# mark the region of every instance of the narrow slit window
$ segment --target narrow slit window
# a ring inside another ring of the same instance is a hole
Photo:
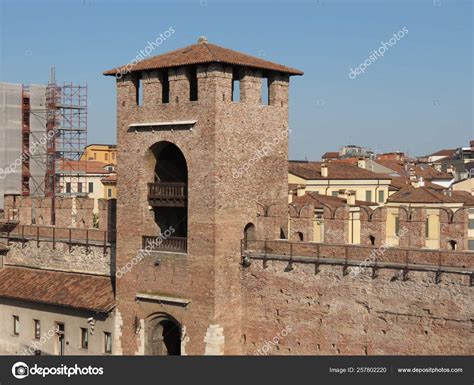
[[[261,96],[262,104],[265,105],[269,105],[269,79],[267,78],[262,78],[261,81]]]
[[[195,66],[194,66],[190,68],[189,74],[190,94],[190,101],[197,101],[198,99],[198,87],[197,70]]]
[[[142,106],[143,104],[143,82],[141,77],[139,77],[136,82],[136,100],[137,106]]]
[[[164,71],[163,73],[162,82],[162,103],[169,103],[170,89],[169,88],[169,78],[168,71]]]
[[[232,88],[231,99],[233,102],[237,102],[240,101],[240,80],[238,76],[234,73],[232,80]]]

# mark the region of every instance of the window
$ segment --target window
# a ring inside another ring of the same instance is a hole
[[[115,160],[116,158],[116,153],[114,152],[112,152],[111,156],[112,154],[112,160]]]
[[[78,193],[82,193],[83,191],[83,183],[79,182],[78,181],[77,188]]]
[[[20,321],[19,316],[13,315],[13,334],[17,336],[20,332]]]
[[[468,242],[468,250],[470,250],[474,251],[474,239],[469,239]]]
[[[395,217],[395,227],[394,225],[395,236],[399,237],[400,228],[400,224],[399,217]]]
[[[136,102],[137,106],[142,106],[143,104],[143,84],[141,76],[136,79],[135,87],[136,85]]]
[[[110,154],[106,153],[104,155],[106,161],[108,161],[109,156],[108,155]]]
[[[107,197],[110,198],[112,197],[112,190],[113,189],[109,188],[107,190]]]
[[[105,353],[112,353],[112,337],[110,332],[104,332],[104,349]]]
[[[366,200],[367,202],[371,202],[372,200],[372,192],[371,190],[367,190],[365,195],[366,195],[365,201]]]
[[[88,329],[86,328],[80,328],[80,347],[83,349],[88,349]]]
[[[331,195],[334,197],[338,197],[338,191],[333,191]]]
[[[197,101],[198,99],[198,86],[197,71],[196,66],[192,66],[189,71],[188,75],[190,87],[190,101]]]
[[[378,201],[379,203],[383,203],[385,199],[384,200],[385,196],[384,192],[385,191],[382,190],[378,191]]]
[[[93,193],[94,191],[94,186],[93,182],[89,182],[88,185],[88,189],[89,193]]]
[[[469,229],[474,229],[474,219],[469,219],[468,226]]]
[[[261,96],[262,104],[265,105],[269,105],[269,80],[266,78],[262,78],[261,81]]]
[[[98,159],[97,158],[97,153],[95,152],[94,151],[93,156],[94,160]]]
[[[429,238],[429,217],[427,217],[425,221],[425,237],[428,238]]]
[[[34,333],[35,339],[39,340],[41,336],[41,330],[40,321],[35,319],[34,322]]]
[[[169,93],[170,95],[169,88],[169,78],[168,71],[164,71],[163,73],[162,80],[162,103],[169,103]]]
[[[66,182],[66,193],[71,193],[71,184],[70,182]]]
[[[241,92],[240,85],[241,85],[240,80],[238,73],[238,71],[234,71],[232,81],[232,88],[231,93],[232,91],[231,99],[233,102],[237,102],[240,101],[240,90]]]

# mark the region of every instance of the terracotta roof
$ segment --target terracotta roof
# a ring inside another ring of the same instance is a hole
[[[312,203],[318,208],[322,208],[323,204],[334,207],[339,207],[347,205],[347,200],[342,198],[330,196],[313,192],[307,192],[303,195],[298,197],[293,198],[292,204],[301,205]],[[378,204],[374,202],[360,201],[356,200],[354,206],[378,206]]]
[[[105,169],[106,166],[111,164],[98,161],[94,161],[88,160],[90,161],[82,160],[77,161],[75,160],[60,160],[59,163],[59,170],[67,172],[71,170],[83,172],[87,172],[89,174],[109,174],[112,172]]]
[[[0,269],[0,297],[4,297],[8,298],[68,307],[78,309],[95,311],[100,312],[108,312],[114,308],[115,304],[114,293],[111,279],[107,277],[50,271],[45,270],[11,267]]]
[[[409,177],[405,176],[399,176],[395,177],[387,175],[387,177],[391,178],[391,181],[390,186],[397,190],[401,189],[411,184]],[[435,190],[439,190],[440,191],[445,189],[444,187],[431,182],[424,180],[425,187]]]
[[[189,65],[209,63],[222,63],[280,72],[292,75],[303,75],[302,71],[285,66],[222,47],[206,42],[202,42],[197,44],[192,45],[143,60],[134,66],[130,72],[168,68]],[[103,75],[116,75],[125,65],[104,72]]]
[[[323,177],[321,174],[321,166],[324,162],[289,161],[289,172],[305,179],[323,180],[334,179],[346,179],[350,180],[365,179],[375,180],[380,179],[389,179],[391,178],[384,175],[375,173],[371,171],[349,164],[345,163],[331,162],[327,163],[328,169],[328,177]]]
[[[456,149],[444,149],[439,151],[438,151],[429,155],[430,156],[447,156],[451,157],[452,156],[456,153]]]
[[[101,179],[101,182],[106,183],[116,183],[117,181],[117,176],[116,174],[112,174],[106,177]]]
[[[474,206],[474,196],[468,192],[467,191],[457,190],[451,190],[450,192],[452,197],[455,199],[463,202],[465,206]]]
[[[402,161],[396,160],[385,160],[377,160],[377,163],[394,171],[401,176],[407,176],[409,173],[411,167],[412,167],[416,176],[421,177],[428,180],[439,179],[452,179],[452,175],[448,173],[436,171],[433,167],[427,164],[421,163],[417,164],[413,166],[408,165]]]
[[[388,198],[387,202],[404,203],[429,203],[433,204],[440,203],[438,204],[449,203],[465,203],[460,197],[450,196],[446,194],[436,191],[426,187],[422,187],[416,188],[412,186],[406,186],[396,193],[395,193]]]
[[[327,152],[322,155],[322,158],[327,159],[337,159],[339,155],[339,152]]]

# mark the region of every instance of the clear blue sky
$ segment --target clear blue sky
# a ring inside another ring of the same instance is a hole
[[[473,138],[473,58],[472,1],[439,0],[361,1],[354,0],[232,1],[202,0],[176,1],[115,1],[83,0],[55,1],[0,1],[0,81],[24,83],[46,83],[50,66],[55,66],[58,81],[87,83],[89,87],[89,142],[116,142],[115,78],[101,76],[103,71],[120,64],[126,64],[151,40],[172,26],[176,33],[152,54],[157,54],[195,43],[199,35],[205,35],[210,42],[304,70],[304,77],[292,77],[290,108],[290,157],[294,159],[319,159],[321,154],[349,143],[368,146],[378,151],[407,150],[414,155],[430,153],[441,148],[460,147]],[[364,74],[351,80],[348,71],[367,59],[371,51],[379,48],[381,41],[387,41],[404,26],[409,32],[381,57],[369,66]]]

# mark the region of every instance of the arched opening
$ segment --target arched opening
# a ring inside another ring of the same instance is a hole
[[[371,245],[375,245],[375,237],[373,235],[369,235],[368,239],[370,244]]]
[[[181,355],[181,326],[177,321],[168,316],[164,315],[152,319],[148,321],[148,326],[146,332],[146,348],[145,350],[147,355],[158,355],[162,356],[171,355]]]
[[[158,249],[174,251],[187,251],[187,208],[188,172],[186,160],[181,150],[175,144],[165,141],[157,143],[150,148],[147,160],[149,169],[148,196],[149,203],[153,211],[154,219],[161,232],[162,236],[159,242],[155,242],[153,248]],[[145,243],[150,244],[157,237],[146,237]]]
[[[457,248],[457,242],[455,240],[451,240],[448,242],[451,250],[456,250]]]
[[[304,240],[304,236],[302,232],[296,232],[296,236],[297,240],[302,241]]]
[[[250,245],[248,244],[256,240],[256,231],[255,226],[253,223],[249,223],[245,226],[244,231],[244,243],[245,249],[248,249]]]

